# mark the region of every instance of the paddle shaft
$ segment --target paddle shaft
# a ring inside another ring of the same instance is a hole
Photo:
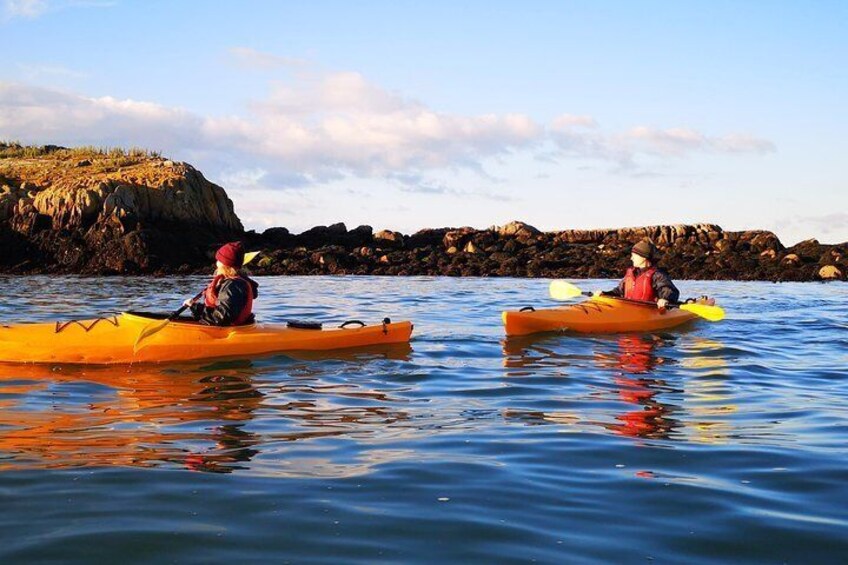
[[[605,293],[600,294],[605,297],[623,301],[630,303],[641,305],[656,307],[656,301],[647,301],[631,299],[616,296]],[[670,306],[678,307],[682,305],[689,304],[689,302],[677,302],[667,301],[667,304]],[[585,291],[581,293],[585,296],[593,296],[593,293]]]
[[[168,316],[167,320],[173,320],[179,317],[189,306],[185,305],[185,304]],[[204,290],[195,295],[192,299],[192,303],[197,300],[204,294],[205,290]]]
[[[601,292],[601,296],[635,304],[656,307],[656,301],[646,301],[631,299],[614,295],[606,292]],[[668,305],[671,306],[678,307],[685,304],[689,304],[691,302],[677,302],[667,301]],[[588,291],[580,291],[580,295],[588,297],[593,297],[595,293]],[[567,283],[575,289],[577,289],[576,285],[572,285]]]

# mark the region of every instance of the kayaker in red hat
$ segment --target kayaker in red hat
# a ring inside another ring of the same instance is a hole
[[[641,240],[631,248],[631,259],[633,266],[627,270],[624,278],[615,289],[605,292],[596,290],[595,294],[618,297],[635,300],[656,302],[659,309],[666,308],[669,302],[678,302],[680,294],[666,272],[654,265],[659,255],[656,246],[648,240]]]
[[[253,302],[258,295],[258,284],[247,276],[242,270],[245,253],[241,242],[231,242],[220,247],[216,253],[216,268],[213,279],[205,290],[201,300],[186,300],[185,305],[190,307],[194,318],[208,325],[223,326],[243,325],[254,322],[252,311]]]

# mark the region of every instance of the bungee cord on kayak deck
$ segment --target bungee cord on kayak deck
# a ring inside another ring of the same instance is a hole
[[[55,333],[60,333],[68,327],[74,324],[78,325],[84,329],[87,332],[91,331],[99,322],[108,322],[116,326],[118,325],[118,318],[114,315],[110,317],[100,317],[92,320],[90,324],[86,325],[82,321],[76,320],[71,320],[64,322],[56,321]]]

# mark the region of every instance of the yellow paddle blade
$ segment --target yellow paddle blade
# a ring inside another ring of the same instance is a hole
[[[142,331],[133,346],[133,354],[137,353],[140,348],[140,344],[146,339],[162,330],[171,320],[167,318],[165,321],[148,324]]]
[[[257,256],[262,252],[259,251],[254,251],[250,252],[246,252],[244,257],[243,264],[244,265],[248,264],[250,262]]]
[[[578,287],[573,284],[563,280],[555,280],[550,283],[549,292],[552,299],[559,300],[566,300],[580,296],[581,296],[582,292]]]
[[[682,310],[687,311],[700,317],[712,322],[715,322],[723,320],[725,316],[724,310],[720,307],[693,303],[695,304],[682,304],[678,307]]]

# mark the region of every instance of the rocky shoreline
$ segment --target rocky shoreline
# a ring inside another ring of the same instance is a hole
[[[848,243],[828,246],[811,239],[786,248],[772,232],[758,230],[729,232],[714,224],[659,226],[602,230],[569,230],[545,232],[519,221],[483,230],[469,227],[426,229],[410,235],[363,226],[348,230],[344,224],[319,226],[296,235],[281,226],[259,233],[244,230],[224,189],[208,181],[189,164],[173,162],[148,152],[84,148],[32,147],[0,143],[0,268],[7,274],[76,273],[85,275],[207,273],[216,247],[223,242],[238,239],[263,254],[250,268],[257,275],[403,275],[618,278],[628,264],[630,245],[645,237],[652,239],[664,255],[659,263],[679,279],[797,281],[844,280],[848,271]]]

